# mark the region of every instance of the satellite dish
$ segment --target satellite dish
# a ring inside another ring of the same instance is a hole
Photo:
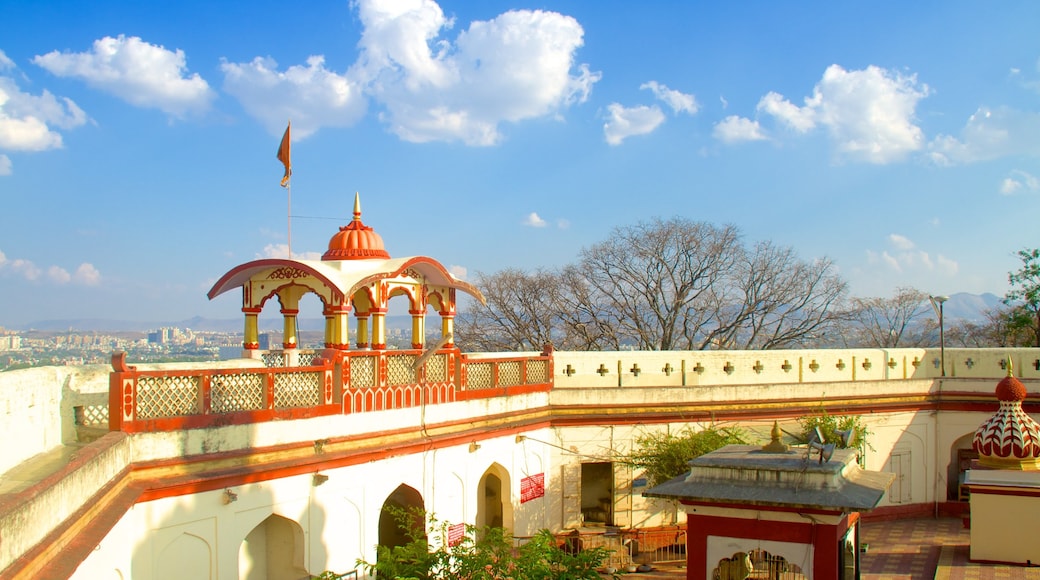
[[[839,438],[841,442],[841,446],[846,449],[854,441],[856,434],[854,427],[846,430],[837,430],[834,432]]]

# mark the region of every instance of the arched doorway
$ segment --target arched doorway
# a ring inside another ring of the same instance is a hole
[[[304,535],[302,527],[294,521],[278,515],[271,515],[249,532],[239,547],[239,580],[294,580],[310,576],[304,565]]]
[[[947,500],[954,501],[968,501],[966,488],[962,485],[965,472],[971,468],[972,461],[978,459],[978,452],[974,451],[973,444],[974,432],[963,435],[951,444],[949,460],[947,467]]]
[[[423,498],[419,492],[413,488],[402,484],[385,500],[380,512],[379,522],[378,545],[389,548],[407,545],[416,536],[425,537],[425,511]]]
[[[477,508],[475,525],[479,528],[492,527],[502,528],[508,537],[513,527],[513,516],[512,503],[510,499],[510,480],[508,471],[498,463],[494,463],[485,471],[480,480],[477,489]]]

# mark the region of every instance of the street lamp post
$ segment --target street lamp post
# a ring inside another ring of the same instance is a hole
[[[944,320],[943,311],[943,305],[950,297],[943,295],[929,297],[930,302],[938,317],[940,334],[940,356],[941,376],[946,377],[945,362]]]

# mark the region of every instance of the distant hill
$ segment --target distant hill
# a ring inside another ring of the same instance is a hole
[[[194,331],[205,332],[237,333],[243,331],[243,322],[242,318],[222,319],[208,319],[199,317],[177,321],[133,321],[84,318],[86,319],[42,320],[19,326],[8,327],[9,330],[24,331],[30,330],[56,332],[72,330],[79,331],[120,332],[146,332],[165,327],[189,328]],[[983,321],[987,310],[1000,305],[1003,299],[991,293],[980,294],[959,293],[950,295],[943,308],[944,316],[947,320],[961,319],[971,321]],[[260,329],[267,331],[282,331],[281,318],[275,313],[260,318]],[[324,331],[324,318],[299,318],[299,331]],[[387,316],[387,328],[407,330],[411,328],[411,319],[408,315]]]
[[[984,321],[986,311],[1002,305],[1002,298],[991,293],[985,293],[980,295],[965,293],[957,293],[951,295],[943,307],[943,314],[945,319],[959,319],[971,321]]]
[[[86,318],[82,319],[42,320],[18,326],[5,327],[9,330],[22,331],[32,330],[52,332],[73,331],[119,332],[148,332],[164,327],[188,328],[197,332],[242,333],[244,323],[242,318],[226,319],[208,319],[200,317],[193,318],[179,321],[134,321]],[[324,318],[299,318],[299,331],[324,331]],[[282,319],[275,314],[271,317],[262,317],[260,321],[260,331],[282,331]],[[398,316],[387,316],[387,326],[391,329],[411,329],[411,318],[405,314]]]

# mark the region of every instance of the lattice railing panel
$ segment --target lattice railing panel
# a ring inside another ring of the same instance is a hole
[[[274,405],[276,409],[311,407],[319,405],[321,401],[321,394],[324,374],[320,372],[310,372],[306,373],[280,373],[275,375],[274,396]]]
[[[137,392],[136,419],[147,419],[184,416],[199,414],[199,376],[188,376],[173,376],[157,377],[143,376],[139,378],[137,385]]]
[[[266,383],[264,379],[265,375],[256,373],[233,374],[214,376],[211,382],[211,413],[224,413],[260,410],[264,408],[266,400],[265,391]]]
[[[282,351],[270,351],[262,354],[261,359],[265,367],[270,368],[280,368],[285,367],[285,360]]]
[[[527,374],[527,384],[540,384],[549,382],[549,360],[528,360],[526,364]]]
[[[376,386],[376,368],[377,358],[370,356],[352,357],[349,359],[350,369],[350,388],[369,388]]]
[[[498,363],[498,386],[513,386],[522,384],[521,361],[506,361]]]
[[[398,385],[413,384],[417,382],[416,373],[411,369],[417,357],[413,355],[397,355],[387,357],[388,366],[387,373],[387,381],[389,385]]]
[[[109,422],[109,409],[107,404],[103,405],[85,405],[75,408],[75,423],[79,425],[88,426],[98,426],[102,425],[107,426]]]
[[[427,382],[446,382],[448,378],[447,366],[448,362],[448,354],[438,354],[431,357],[425,364],[426,376]]]
[[[471,390],[485,389],[493,387],[493,363],[471,363],[467,364],[467,388]]]

